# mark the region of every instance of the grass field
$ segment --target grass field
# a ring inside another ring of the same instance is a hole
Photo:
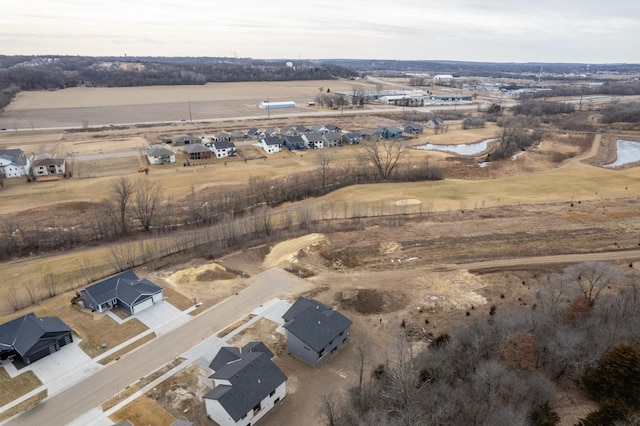
[[[136,399],[109,417],[113,422],[120,423],[129,420],[133,425],[139,425],[170,426],[176,419],[167,411],[155,402],[155,400],[146,396],[141,396]]]
[[[0,407],[27,393],[35,389],[43,383],[39,379],[32,370],[25,372],[13,378],[11,378],[4,368],[0,368]]]

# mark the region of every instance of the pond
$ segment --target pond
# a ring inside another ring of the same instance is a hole
[[[460,155],[475,155],[481,153],[487,149],[489,143],[496,141],[495,137],[477,143],[469,144],[447,145],[427,144],[415,147],[418,149],[431,150],[449,152],[454,153]]]
[[[605,165],[605,167],[616,167],[631,163],[638,162],[640,161],[640,142],[634,141],[622,140],[618,140],[616,148],[617,148],[617,157],[616,161]]]

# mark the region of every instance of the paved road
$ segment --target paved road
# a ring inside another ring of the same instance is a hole
[[[141,348],[108,365],[81,382],[54,396],[16,418],[9,424],[18,426],[49,425],[63,425],[72,421],[92,408],[100,405],[122,389],[163,366],[199,343],[250,312],[261,304],[275,297],[298,293],[308,289],[310,284],[280,269],[271,269],[251,278],[250,285],[237,295],[230,298],[197,316],[183,326],[169,333],[156,338]]]

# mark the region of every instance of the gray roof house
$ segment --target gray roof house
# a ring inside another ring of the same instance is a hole
[[[283,145],[287,147],[291,151],[303,150],[307,148],[307,143],[305,139],[301,136],[285,136],[283,139]]]
[[[132,270],[128,270],[79,291],[85,308],[100,312],[117,306],[121,307],[131,314],[136,314],[146,309],[163,300],[163,288],[146,279],[140,279]]]
[[[426,126],[429,128],[436,129],[438,129],[442,127],[444,123],[442,119],[437,117],[431,119],[426,122]]]
[[[307,146],[312,149],[322,149],[328,142],[325,136],[321,133],[311,132],[313,133],[308,133],[302,136],[303,140],[304,138]]]
[[[250,342],[241,348],[233,347],[222,347],[211,362],[210,367],[214,372],[210,377],[214,382],[214,388],[203,396],[207,413],[210,418],[221,426],[240,426],[253,425],[265,415],[286,396],[286,382],[287,378],[277,366],[272,362],[273,354],[262,342]]]
[[[371,141],[375,142],[375,141],[379,140],[380,134],[374,129],[373,129],[367,128],[369,129],[365,129],[361,130],[362,139],[367,141]]]
[[[162,144],[151,144],[146,150],[146,155],[150,164],[166,164],[175,163],[176,160],[175,155],[175,151],[167,148]]]
[[[7,149],[5,150],[0,150],[0,178],[12,178],[24,176],[28,176],[30,169],[30,161],[21,149]]]
[[[202,139],[199,137],[188,135],[184,136],[180,136],[172,138],[172,144],[175,146],[180,146],[198,143],[198,144],[202,142]]]
[[[324,364],[335,351],[347,341],[350,335],[350,328],[352,321],[330,307],[316,300],[300,297],[283,316],[285,322],[284,327],[286,331],[288,353],[315,367],[319,367]]]
[[[343,143],[350,144],[360,144],[362,140],[362,136],[360,133],[356,132],[349,132],[342,135],[342,139]]]
[[[210,149],[214,154],[217,158],[222,158],[236,155],[236,146],[233,142],[225,141],[218,142],[213,142]]]
[[[331,131],[324,134],[324,135],[327,140],[327,146],[332,147],[334,147],[342,144],[342,133],[338,132]]]
[[[65,171],[66,162],[64,158],[55,158],[47,154],[43,154],[33,161],[31,165],[31,173],[34,177],[52,175],[64,175],[66,170]]]
[[[57,317],[49,317],[37,318],[34,313],[30,313],[0,325],[0,360],[12,359],[17,365],[27,365],[55,352],[73,341],[71,328]]]
[[[423,133],[423,126],[419,124],[411,122],[407,122],[403,124],[403,129],[405,133],[410,133],[415,135]]]
[[[265,137],[260,139],[259,145],[263,150],[269,154],[279,152],[281,151],[282,141],[279,137],[276,136],[272,137]]]

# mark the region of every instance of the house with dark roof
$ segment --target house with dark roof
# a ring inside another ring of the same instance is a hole
[[[423,126],[419,124],[411,122],[408,122],[404,123],[403,128],[404,132],[416,135],[423,133]]]
[[[355,144],[360,144],[362,140],[362,136],[360,133],[356,132],[348,132],[343,135],[342,136],[342,141],[343,143],[352,145]]]
[[[360,134],[362,135],[362,139],[366,141],[368,141],[375,142],[379,140],[380,134],[374,129],[367,128],[369,129],[365,129],[361,130]]]
[[[213,359],[209,366],[214,372],[210,377],[214,383],[214,388],[204,396],[205,405],[208,416],[221,426],[246,426],[253,425],[263,417],[286,396],[286,375],[272,362],[273,354],[262,342],[250,342],[241,348],[233,347],[222,347]]]
[[[281,152],[282,140],[276,136],[271,137],[265,137],[260,139],[258,146],[262,148],[268,154],[276,153]]]
[[[211,141],[216,142],[227,142],[231,140],[231,136],[228,133],[224,132],[215,132],[217,133],[213,133],[211,137]]]
[[[30,161],[21,149],[8,149],[4,150],[0,150],[0,178],[14,178],[28,175],[30,170]]]
[[[327,141],[327,146],[329,147],[333,147],[338,146],[342,144],[342,133],[338,132],[331,131],[324,134],[324,135]]]
[[[218,142],[212,142],[210,149],[214,154],[218,158],[222,158],[230,156],[234,156],[236,153],[236,146],[233,142],[225,141]]]
[[[386,127],[382,127],[377,129],[377,130],[380,134],[380,136],[384,139],[395,139],[402,138],[403,130],[401,128],[393,126],[390,126]]]
[[[439,129],[444,126],[443,125],[444,123],[442,119],[437,117],[431,119],[426,122],[426,127],[433,129]]]
[[[213,152],[208,148],[203,145],[199,144],[191,144],[183,147],[182,150],[187,156],[190,160],[198,160],[209,159],[213,157]]]
[[[150,307],[164,299],[162,287],[146,279],[140,279],[132,270],[128,270],[86,288],[82,289],[79,293],[85,308],[100,312],[117,306],[121,307],[131,314],[136,314]]]
[[[328,142],[326,138],[322,133],[311,132],[304,135],[301,137],[305,140],[307,148],[316,149],[320,149],[324,148],[326,142],[327,144]]]
[[[332,124],[327,124],[324,126],[327,131],[332,132],[342,133],[342,128],[336,125]]]
[[[315,300],[300,297],[282,317],[285,322],[284,327],[286,331],[288,353],[315,367],[319,367],[324,364],[335,351],[347,341],[350,335],[350,327],[353,322],[329,306]]]
[[[230,133],[230,139],[233,140],[243,140],[247,138],[248,137],[247,134],[240,130],[235,130]]]
[[[258,129],[256,128],[252,128],[247,131],[247,137],[251,139],[258,139],[263,136],[264,136],[264,132],[262,132]]]
[[[303,150],[307,148],[306,143],[302,136],[285,136],[283,139],[283,143],[285,147],[286,147],[291,151]]]
[[[10,359],[21,364],[27,365],[55,352],[73,341],[71,328],[57,317],[49,317],[37,318],[34,313],[30,313],[0,325],[0,360]]]
[[[154,165],[163,164],[168,164],[175,163],[175,151],[167,148],[162,144],[151,144],[146,150],[146,155],[150,164]]]
[[[199,144],[202,142],[202,138],[188,135],[184,136],[179,136],[172,138],[172,144],[175,146],[180,146],[192,144]]]

